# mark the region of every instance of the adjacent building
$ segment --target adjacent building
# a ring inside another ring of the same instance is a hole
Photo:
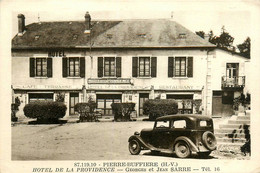
[[[148,99],[177,99],[179,113],[213,115],[232,115],[232,106],[234,98],[239,96],[245,89],[245,82],[246,78],[245,67],[249,60],[239,55],[218,49],[214,45],[203,39],[171,19],[131,20],[114,21],[110,20],[105,21],[91,20],[90,14],[86,13],[84,21],[41,22],[25,25],[25,15],[18,14],[18,34],[12,39],[12,79],[13,101],[18,98],[21,103],[18,114],[23,117],[23,109],[24,105],[37,100],[52,100],[63,99],[68,108],[66,116],[75,115],[74,105],[79,102],[86,102],[90,98],[95,100],[103,115],[112,116],[111,103],[122,102],[136,102],[136,112],[134,116],[143,116],[143,103]]]

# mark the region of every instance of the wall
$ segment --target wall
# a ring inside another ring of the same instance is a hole
[[[76,57],[85,56],[86,77],[85,82],[83,78],[62,78],[62,57],[53,57],[53,78],[33,78],[29,77],[29,58],[35,56],[40,56],[47,57],[48,52],[44,51],[14,51],[12,54],[12,86],[24,86],[23,90],[18,94],[24,93],[22,97],[26,97],[26,91],[30,90],[31,85],[37,86],[35,90],[48,90],[55,93],[58,89],[54,89],[51,87],[47,89],[40,88],[47,85],[64,86],[71,86],[77,88],[77,92],[81,92],[82,85],[86,84],[86,88],[88,88],[87,78],[97,78],[97,57],[102,56],[117,56],[122,57],[122,78],[132,78],[133,84],[132,86],[138,86],[142,88],[146,87],[147,88],[145,92],[150,92],[150,88],[153,86],[155,90],[154,97],[159,96],[164,100],[166,97],[166,93],[180,92],[185,93],[185,90],[192,93],[197,92],[196,97],[200,96],[204,101],[205,95],[203,90],[206,83],[207,63],[207,54],[206,50],[186,50],[188,49],[180,50],[136,50],[116,49],[112,50],[106,50],[102,51],[98,50],[92,50],[92,53],[90,57],[88,51],[74,50],[64,51],[67,57],[76,56]],[[157,57],[157,78],[133,78],[132,77],[132,56],[144,56],[144,55]],[[193,56],[193,77],[191,78],[183,77],[185,78],[168,78],[168,56]],[[132,94],[132,101],[137,103],[136,108],[138,108],[139,96],[139,92],[144,92],[143,89],[136,89]],[[65,102],[69,110],[69,91],[64,89],[61,91],[66,91],[65,96]],[[98,89],[88,90],[88,95],[91,95],[95,100],[95,93]],[[176,89],[176,86],[181,87],[183,86],[188,88]],[[126,93],[124,93],[122,97],[127,100]],[[80,93],[80,101],[82,101],[82,93]],[[122,86],[119,84],[113,84],[113,86]],[[28,100],[28,95],[26,99]]]

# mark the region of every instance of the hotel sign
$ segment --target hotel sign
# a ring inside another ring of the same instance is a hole
[[[133,83],[131,81],[131,79],[88,79],[88,84],[129,84]]]
[[[151,90],[151,87],[140,86],[124,85],[88,85],[88,89],[91,90]]]

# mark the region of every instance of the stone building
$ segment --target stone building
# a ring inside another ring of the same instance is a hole
[[[128,20],[117,21],[111,20],[104,21],[92,20],[90,14],[86,13],[84,21],[39,22],[25,25],[25,15],[18,14],[18,34],[12,39],[12,78],[13,100],[18,98],[21,102],[18,115],[23,116],[23,106],[36,100],[56,100],[64,97],[64,103],[68,106],[66,116],[75,115],[74,105],[79,102],[86,102],[90,97],[95,100],[103,115],[112,115],[111,103],[120,102],[136,102],[136,116],[143,116],[143,103],[148,99],[177,99],[179,113],[195,114],[200,113],[207,115],[227,115],[232,114],[232,102],[234,97],[238,97],[245,89],[245,64],[249,61],[242,56],[218,49],[212,44],[193,33],[172,19]]]

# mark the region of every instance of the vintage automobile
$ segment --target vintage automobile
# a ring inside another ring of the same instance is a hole
[[[154,127],[149,129],[144,129],[140,132],[142,133],[136,132],[128,139],[129,145],[129,150],[132,155],[137,155],[143,150],[151,150],[151,152],[160,152],[175,153],[177,157],[182,158],[186,158],[192,155],[198,155],[202,157],[208,156],[212,151],[216,149],[217,140],[214,134],[213,123],[212,119],[206,116],[198,115],[178,115],[170,115],[164,116],[157,118],[154,124]]]

